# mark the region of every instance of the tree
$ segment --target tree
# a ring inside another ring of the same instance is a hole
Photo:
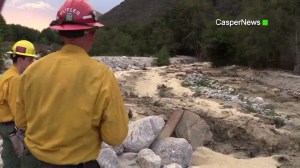
[[[38,42],[39,37],[40,33],[39,31],[34,29],[22,26],[21,25],[9,24],[6,29],[7,29],[7,31],[4,37],[4,40],[7,41],[19,41],[21,39],[27,40],[33,42]]]
[[[155,55],[156,59],[156,65],[159,66],[165,66],[170,65],[170,59],[169,59],[170,57],[167,47],[163,46]]]
[[[298,20],[298,21],[295,26],[296,26],[295,35],[295,60],[294,73],[298,74],[299,76],[300,74],[300,22],[299,24],[300,16],[300,10],[298,9],[297,9],[294,11],[295,15],[295,19]],[[297,1],[293,1],[294,4],[293,5],[297,7],[299,7],[300,5],[300,1],[296,2]]]
[[[0,13],[0,73],[4,68],[4,62],[3,57],[2,44],[5,33],[6,22],[5,21],[2,15]]]
[[[43,29],[39,35],[39,40],[42,44],[46,44],[49,45],[53,43],[60,44],[62,44],[59,38],[59,37],[58,33],[49,28],[45,28],[47,29]]]
[[[4,37],[5,33],[6,23],[2,15],[0,13],[0,41],[2,41]]]
[[[248,61],[248,65],[255,67],[261,68],[266,67],[283,67],[286,60],[292,60],[294,53],[292,46],[292,41],[294,34],[296,21],[293,12],[296,6],[288,0],[261,1],[259,0],[253,0],[249,1],[244,1],[243,5],[243,10],[241,16],[246,18],[253,19],[269,19],[269,26],[265,27],[261,26],[257,27],[245,27],[246,31],[240,31],[239,38],[242,39],[239,44],[237,44],[238,51],[238,55],[244,55]],[[290,63],[285,67],[290,69],[293,65],[293,63]]]
[[[192,55],[199,58],[202,61],[208,59],[212,61],[214,66],[223,66],[231,64],[235,64],[248,66],[256,68],[279,67],[292,70],[295,63],[294,58],[296,52],[298,56],[296,69],[300,68],[300,59],[299,52],[295,44],[299,47],[299,43],[295,39],[299,39],[299,32],[296,27],[299,29],[299,10],[297,10],[300,0],[274,0],[270,1],[252,0],[184,0],[166,10],[164,14],[159,17],[154,18],[143,21],[125,21],[121,24],[117,24],[113,26],[107,26],[98,32],[95,45],[92,50],[93,55],[154,55],[164,47],[169,52],[170,56],[179,55]],[[255,20],[269,19],[269,26],[224,26],[217,26],[215,21],[218,18],[225,20],[239,20],[244,19],[251,20]]]

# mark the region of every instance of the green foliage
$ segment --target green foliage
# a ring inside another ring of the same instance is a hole
[[[190,81],[185,80],[181,82],[181,86],[184,87],[188,87],[186,88],[193,86],[192,83],[188,82]]]
[[[30,28],[19,25],[11,24],[5,26],[7,31],[4,37],[5,41],[13,41],[13,42],[21,40],[21,39],[26,40],[33,42],[38,42],[38,40],[40,32],[37,30]]]
[[[103,16],[105,27],[98,30],[95,43],[90,53],[92,55],[119,55],[142,56],[157,55],[158,64],[167,65],[170,56],[179,55],[191,55],[196,57],[200,60],[208,60],[212,62],[214,67],[223,66],[234,64],[247,66],[256,68],[279,67],[283,67],[287,69],[292,69],[294,65],[295,47],[295,40],[296,24],[299,19],[299,9],[297,14],[297,8],[300,4],[300,0],[274,0],[270,1],[252,0],[200,0],[180,0],[176,1],[170,0],[163,1],[156,0],[148,3],[144,0],[138,1],[124,1],[118,9],[122,14],[115,23],[110,23],[108,18],[116,18],[111,11]],[[26,39],[30,41],[50,45],[54,43],[61,44],[56,32],[46,29],[41,32],[18,25],[7,25],[5,24],[0,29],[6,33],[1,35],[4,41],[16,41],[22,39]],[[268,19],[270,25],[266,27],[262,26],[216,26],[216,19],[231,20],[238,20],[242,19],[257,20]],[[124,9],[133,8],[129,11]]]
[[[6,28],[6,22],[1,14],[0,15],[0,41],[4,41],[3,40],[5,34]]]
[[[170,64],[170,58],[169,53],[166,47],[164,47],[160,49],[155,55],[156,59],[157,57],[156,61],[156,65],[159,66],[165,66]]]
[[[237,59],[237,64],[240,61],[247,61],[247,65],[257,68],[272,67],[279,67],[281,63],[280,64],[280,59],[286,58],[292,60],[294,54],[293,43],[295,28],[296,21],[295,16],[296,5],[295,4],[296,0],[288,1],[290,0],[284,0],[266,1],[252,0],[244,3],[244,9],[241,14],[242,17],[247,17],[259,19],[269,19],[269,27],[254,27],[256,28],[246,27],[247,31],[239,31],[239,39],[243,39],[238,45],[237,55],[243,56]]]
[[[256,68],[277,67],[284,67],[285,62],[289,62],[287,67],[290,69],[294,66],[292,61],[295,51],[295,44],[294,37],[296,25],[296,0],[290,1],[286,0],[280,1],[279,0],[271,1],[249,0],[251,1],[242,1],[238,3],[233,13],[226,10],[217,9],[219,13],[216,17],[217,18],[232,20],[246,19],[253,20],[269,19],[269,26],[265,27],[261,26],[247,26],[225,27],[212,25],[208,25],[206,30],[204,31],[205,39],[204,43],[207,47],[207,53],[214,66],[221,66],[233,64],[244,65]],[[222,9],[227,6],[223,4]],[[226,4],[226,1],[222,2]]]
[[[213,33],[213,37],[208,38],[207,43],[207,52],[208,56],[214,67],[218,67],[228,65],[230,65],[234,63],[235,54],[234,35],[231,30],[219,28],[214,31],[209,33]]]
[[[200,80],[196,81],[196,86],[210,87],[211,87],[211,84],[209,80],[203,79],[205,80]]]
[[[43,57],[49,48],[54,51],[58,49],[62,43],[60,42],[59,38],[58,33],[51,30],[49,28],[45,29],[41,32],[38,31],[30,28],[19,25],[10,24],[6,24],[4,19],[3,18],[1,14],[0,17],[0,72],[3,67],[3,50],[5,51],[9,50],[8,47],[9,49],[14,42],[21,40],[26,40],[30,41],[35,44],[36,50],[37,53],[42,54]]]
[[[2,15],[0,13],[0,73],[3,69],[4,65],[3,57],[2,44],[5,33],[5,28],[6,24],[4,19]]]
[[[40,32],[42,33],[39,33],[39,41],[42,45],[43,44],[49,45],[54,43],[58,44],[62,44],[62,42],[60,40],[58,33],[49,28],[45,28],[47,29],[44,29]]]

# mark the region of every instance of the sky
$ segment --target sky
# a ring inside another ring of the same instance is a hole
[[[20,25],[39,30],[40,31],[48,27],[51,21],[55,19],[58,10],[66,0],[6,0],[2,10],[2,14],[7,24],[20,24]],[[103,14],[107,12],[114,7],[120,4],[124,0],[88,0],[88,1],[94,9]]]

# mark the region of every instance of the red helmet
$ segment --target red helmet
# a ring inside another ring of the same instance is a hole
[[[54,29],[55,30],[83,30],[102,27],[104,25],[98,22],[97,21],[96,13],[92,8],[87,2],[87,0],[66,0],[66,1],[57,13],[57,18],[50,24],[50,28]]]

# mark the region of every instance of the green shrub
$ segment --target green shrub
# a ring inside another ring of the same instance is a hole
[[[155,55],[156,59],[156,65],[159,66],[165,66],[170,65],[170,54],[167,48],[165,47],[161,48]]]
[[[4,55],[3,51],[1,47],[2,47],[1,43],[2,43],[0,38],[0,72],[1,74],[4,69],[5,69],[4,64]]]

